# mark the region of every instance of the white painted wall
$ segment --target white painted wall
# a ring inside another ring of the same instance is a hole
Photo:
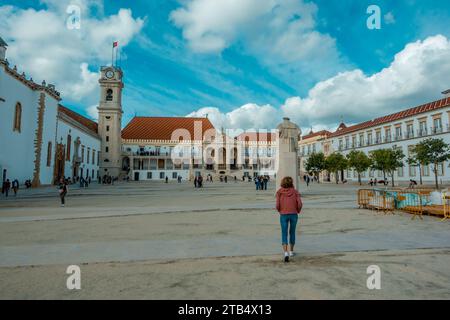
[[[97,180],[97,173],[99,169],[98,162],[98,152],[100,151],[100,147],[101,142],[99,137],[93,134],[90,134],[83,130],[76,127],[61,119],[58,119],[58,130],[57,139],[58,143],[63,143],[66,147],[66,151],[67,153],[68,136],[71,135],[71,147],[70,160],[65,162],[65,176],[73,178],[73,159],[75,152],[75,148],[74,144],[78,137],[80,140],[80,147],[78,152],[78,156],[82,156],[81,146],[84,145],[85,150],[83,159],[77,174],[81,177],[81,169],[83,169],[83,177],[86,177],[86,172],[89,172],[89,176],[94,180]],[[92,153],[95,149],[95,162],[92,164]],[[87,159],[87,149],[90,148],[89,159]],[[92,176],[92,172],[94,172],[94,177]]]
[[[35,92],[25,85],[5,72],[3,65],[0,68],[0,97],[6,101],[0,101],[0,174],[5,168],[7,171],[7,177],[11,180],[18,179],[21,184],[28,179],[32,180],[33,176],[35,155],[34,152],[34,142],[35,132],[37,128],[37,114],[39,97],[39,93]],[[15,106],[18,101],[22,106],[22,113],[21,132],[13,131],[13,125],[15,110]]]

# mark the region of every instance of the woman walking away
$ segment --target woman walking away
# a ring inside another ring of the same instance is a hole
[[[67,195],[68,189],[66,182],[61,177],[59,187],[59,193],[61,201],[61,206],[64,207],[65,205],[65,196]]]
[[[299,192],[294,187],[292,177],[284,177],[281,182],[281,188],[277,191],[276,198],[276,207],[280,215],[280,220],[282,235],[282,246],[284,253],[284,261],[289,263],[289,257],[294,257],[294,249],[296,238],[296,227],[298,220],[298,215],[301,211],[302,207],[302,203]],[[290,249],[288,252],[288,230],[289,232],[289,239]]]

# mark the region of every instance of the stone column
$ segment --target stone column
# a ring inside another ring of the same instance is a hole
[[[298,158],[298,144],[301,134],[300,128],[288,118],[284,118],[282,123],[277,128],[279,135],[278,143],[277,166],[278,166],[276,179],[277,189],[280,185],[281,181],[284,177],[289,176],[293,178],[295,188],[298,189],[299,183]]]

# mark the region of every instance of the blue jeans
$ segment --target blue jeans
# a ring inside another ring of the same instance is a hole
[[[280,220],[282,235],[282,245],[288,245],[288,228],[289,230],[289,244],[294,245],[295,245],[296,235],[296,227],[298,220],[298,214],[280,214]]]

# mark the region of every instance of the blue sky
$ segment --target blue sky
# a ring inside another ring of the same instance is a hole
[[[232,127],[272,127],[286,114],[294,118],[302,127],[333,128],[342,116],[346,122],[353,123],[439,98],[441,91],[450,88],[450,77],[445,78],[448,39],[450,38],[450,1],[430,1],[302,0],[243,0],[235,6],[220,0],[214,6],[205,4],[205,0],[137,0],[129,1],[119,0],[67,1],[63,0],[21,1],[5,0],[0,8],[0,35],[10,43],[9,59],[32,74],[33,78],[56,82],[63,94],[65,104],[83,114],[92,116],[98,99],[98,93],[93,86],[99,66],[110,62],[110,41],[121,38],[122,66],[125,73],[125,88],[123,101],[125,125],[135,114],[143,116],[180,116],[209,114],[217,124]],[[63,30],[52,38],[56,54],[47,65],[54,71],[45,73],[37,58],[47,54],[49,48],[41,44],[48,40],[47,25],[39,21],[45,13],[49,18],[60,19],[63,26],[67,17],[64,9],[74,1],[82,7],[81,30]],[[381,8],[382,26],[381,30],[369,30],[365,24],[369,15],[365,12],[372,3]],[[26,16],[34,25],[29,37],[18,31],[17,23]],[[411,86],[407,72],[401,67],[411,62],[411,71],[425,68],[416,74],[412,71],[410,76],[421,80]],[[387,81],[399,86],[396,91],[380,93],[380,83]],[[114,18],[122,9],[128,9],[129,15],[120,20],[121,26],[114,25]],[[76,32],[82,34],[79,45],[67,43],[62,39],[73,37]],[[406,62],[400,59],[395,64],[395,56],[403,52],[408,57]],[[20,51],[31,47],[35,48],[33,56]],[[65,75],[60,76],[65,63],[70,64]],[[358,95],[365,96],[361,100],[366,109],[356,102]],[[417,46],[406,50],[405,46],[419,42]],[[81,52],[67,54],[63,48]],[[338,103],[326,103],[331,99],[341,101],[342,106]],[[424,65],[431,60],[435,63],[431,66]],[[385,80],[372,81],[371,76]],[[396,75],[386,80],[387,73]],[[356,83],[353,93],[350,87]]]

